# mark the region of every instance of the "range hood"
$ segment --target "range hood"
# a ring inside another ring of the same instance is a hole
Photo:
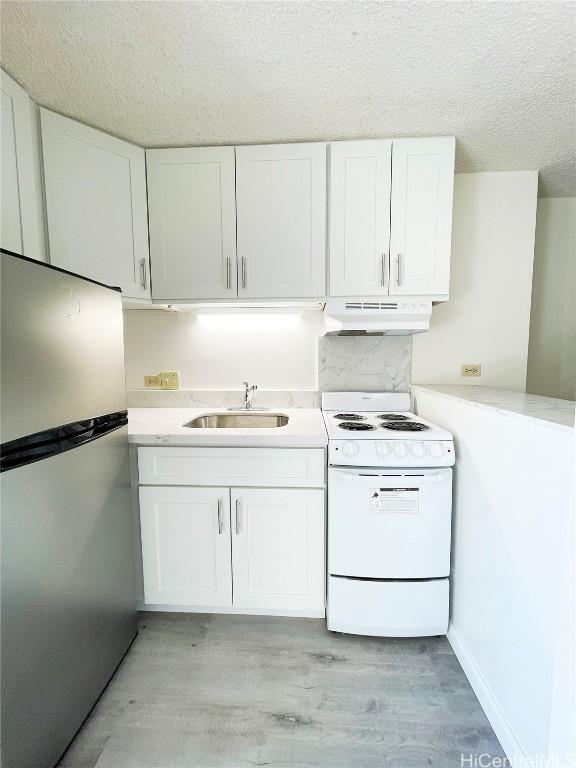
[[[341,329],[335,333],[357,332],[378,333],[396,335],[403,335],[421,332],[429,329],[432,306],[432,302],[423,300],[393,300],[341,298],[327,298],[325,309],[326,315],[341,323]]]

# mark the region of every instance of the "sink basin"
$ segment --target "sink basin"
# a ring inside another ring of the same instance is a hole
[[[183,426],[191,428],[262,428],[272,428],[284,426],[288,423],[289,417],[283,414],[265,413],[219,413],[215,414],[208,414],[197,417]]]

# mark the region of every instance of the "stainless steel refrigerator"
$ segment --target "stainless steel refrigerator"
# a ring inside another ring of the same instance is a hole
[[[2,251],[1,258],[1,622],[0,626],[1,680],[0,716],[3,768],[50,768],[55,765],[110,679],[137,633],[129,479],[121,301],[120,292],[49,266]]]

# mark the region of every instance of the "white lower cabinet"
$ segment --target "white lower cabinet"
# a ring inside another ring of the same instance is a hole
[[[262,487],[240,487],[232,485],[232,472],[229,482],[215,487],[163,485],[140,485],[139,492],[144,592],[144,608],[155,610],[206,611],[307,616],[323,616],[325,604],[325,487],[275,488],[265,487],[269,481],[268,476],[252,477],[252,486],[259,483]],[[146,482],[149,457],[145,449],[139,448],[140,482]],[[308,477],[305,482],[323,485],[324,479]],[[178,450],[189,460],[188,449],[167,449],[172,454]],[[324,450],[309,450],[323,458]],[[289,457],[292,450],[282,450]]]
[[[232,594],[230,520],[230,488],[164,487],[140,487],[140,513],[145,603],[152,604],[211,606],[232,606]]]
[[[324,551],[325,542],[324,509],[324,491],[315,489],[232,489],[232,512],[233,520],[232,549],[234,606],[248,609],[280,609],[292,611],[322,609],[324,605],[325,584]]]

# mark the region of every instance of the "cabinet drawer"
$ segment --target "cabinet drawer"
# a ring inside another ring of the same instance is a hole
[[[325,483],[325,461],[323,449],[302,449],[226,448],[140,447],[138,451],[139,481],[142,485],[249,486],[272,487],[323,487]]]

